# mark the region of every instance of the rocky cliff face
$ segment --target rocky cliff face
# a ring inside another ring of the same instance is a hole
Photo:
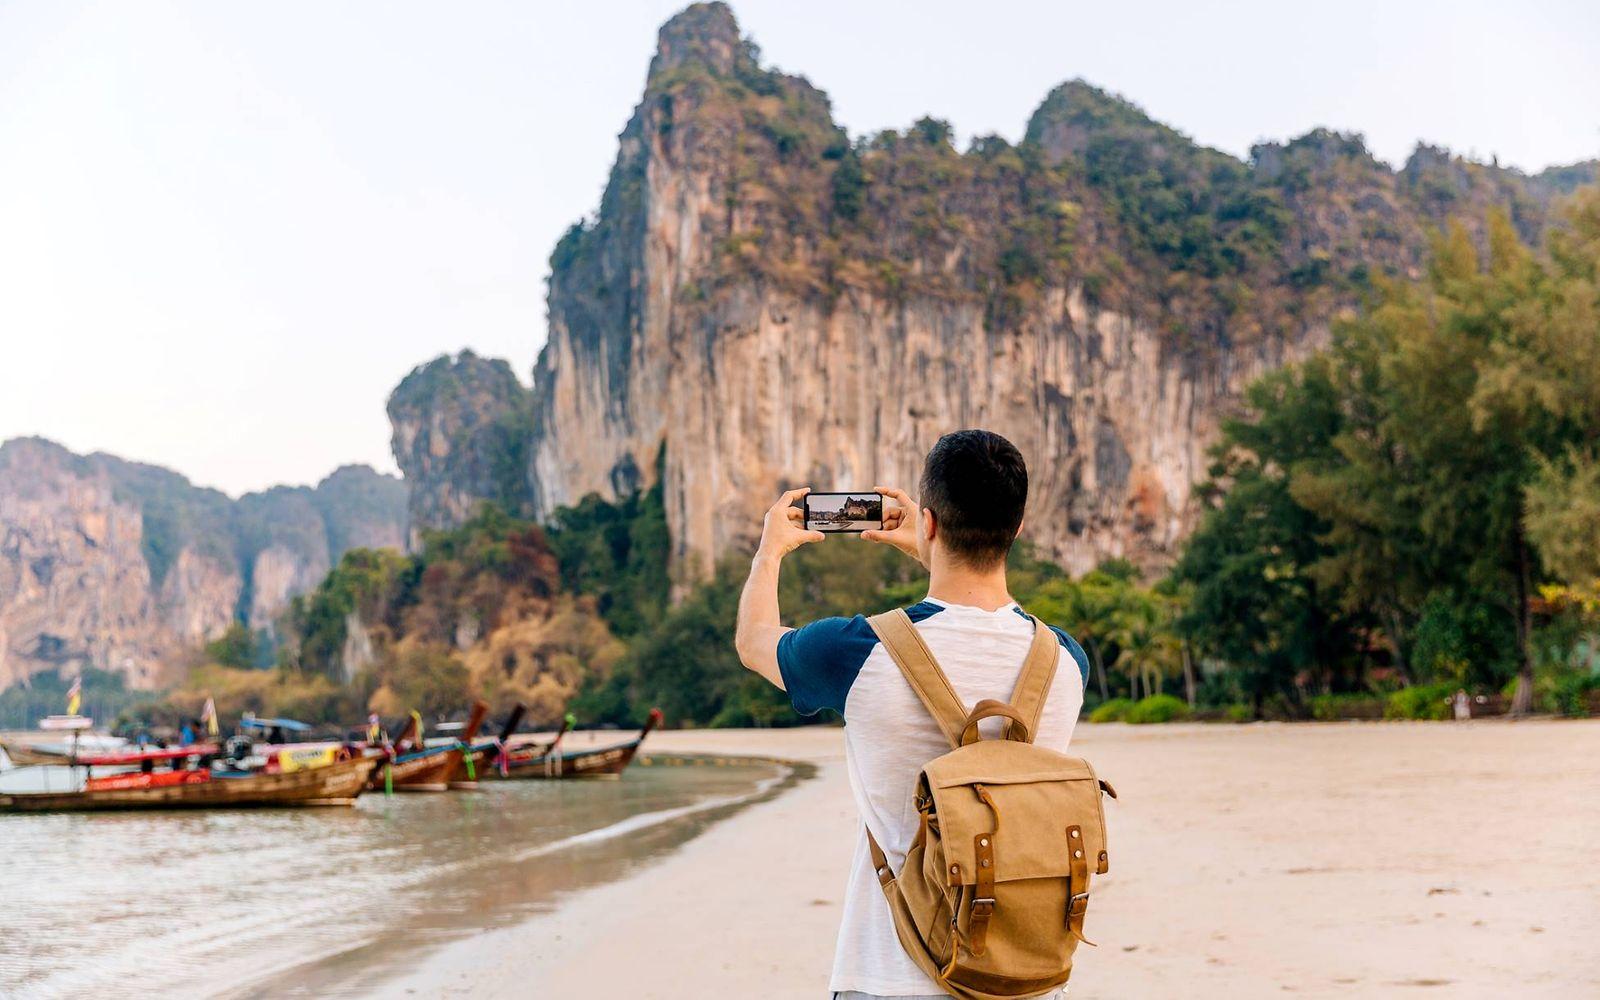
[[[529,514],[525,458],[531,434],[531,396],[503,360],[481,358],[466,350],[456,357],[442,356],[414,369],[391,394],[387,409],[393,430],[391,448],[409,486],[409,522],[414,542],[419,531],[455,526],[470,517],[484,501],[496,502],[512,514]]]
[[[677,569],[684,578],[705,574],[719,554],[749,537],[758,510],[787,485],[856,489],[886,482],[913,489],[923,454],[942,432],[966,426],[992,427],[1018,443],[1034,473],[1027,534],[1074,571],[1112,555],[1161,564],[1197,516],[1191,486],[1203,477],[1206,450],[1248,381],[1325,343],[1331,322],[1379,272],[1416,274],[1425,257],[1429,229],[1455,215],[1479,229],[1487,207],[1505,204],[1528,239],[1539,237],[1549,200],[1582,172],[1526,176],[1423,148],[1398,173],[1373,159],[1357,137],[1320,130],[1286,143],[1260,145],[1248,163],[1198,145],[1122,100],[1076,80],[1047,95],[1018,146],[990,136],[958,154],[938,120],[852,142],[832,121],[826,96],[802,79],[764,69],[723,4],[695,4],[663,27],[644,97],[620,137],[618,157],[595,220],[573,227],[552,254],[549,339],[535,368],[525,479],[484,488],[479,471],[452,477],[450,467],[482,463],[436,443],[472,435],[432,435],[425,462],[400,459],[428,511],[449,519],[494,492],[541,515],[594,491],[611,498],[649,484],[664,445],[665,498]],[[480,417],[436,404],[443,426],[504,425],[502,393],[489,391]],[[396,455],[417,451],[419,421],[396,420]]]
[[[196,487],[175,473],[102,455],[80,456],[40,439],[17,439],[0,444],[0,689],[41,670],[88,665],[124,673],[132,686],[154,686],[176,651],[213,637],[239,619],[254,628],[269,628],[290,597],[313,586],[343,550],[352,546],[401,547],[404,543],[404,486],[365,467],[343,467],[314,488],[279,488],[233,500],[220,493]]]

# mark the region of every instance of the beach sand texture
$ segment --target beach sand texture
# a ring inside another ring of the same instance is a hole
[[[1600,721],[1195,726],[1081,726],[1075,746],[1122,795],[1108,804],[1112,873],[1096,882],[1086,929],[1099,948],[1081,948],[1070,995],[1081,998],[1350,996],[1489,997],[1600,997]],[[373,994],[460,997],[825,998],[845,873],[857,831],[838,728],[785,731],[671,732],[651,737],[650,750],[762,754],[817,762],[819,776],[719,824],[647,870],[567,900],[551,914],[447,945]]]

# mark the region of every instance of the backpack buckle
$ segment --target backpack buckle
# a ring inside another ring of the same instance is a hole
[[[972,900],[971,911],[974,916],[987,916],[992,915],[996,901],[993,897],[979,897]]]
[[[1071,896],[1069,900],[1069,913],[1073,915],[1079,915],[1086,911],[1088,897],[1090,893],[1086,892],[1076,893]]]

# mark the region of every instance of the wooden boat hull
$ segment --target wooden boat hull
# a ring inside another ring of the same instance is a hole
[[[635,756],[646,737],[663,720],[659,709],[652,709],[645,724],[634,739],[625,743],[583,750],[561,750],[560,743],[565,727],[553,743],[540,747],[513,748],[507,756],[505,774],[501,775],[498,768],[491,769],[492,775],[513,779],[618,778]]]
[[[366,787],[367,781],[379,758],[361,757],[318,768],[273,774],[257,773],[242,777],[217,777],[189,783],[54,793],[24,793],[0,795],[0,812],[98,811],[106,810],[275,807],[351,805]]]
[[[494,769],[493,757],[490,751],[484,748],[476,748],[461,753],[461,768],[453,774],[448,783],[449,789],[470,791],[479,788],[479,779],[487,776],[483,773],[485,768]],[[470,761],[472,766],[469,770],[466,764]]]
[[[457,747],[424,754],[390,763],[380,759],[368,781],[368,789],[384,790],[387,786],[398,792],[443,792],[449,789],[450,776],[459,764],[461,749]]]
[[[582,750],[560,750],[519,758],[513,753],[508,760],[505,779],[522,779],[617,778],[633,760],[650,727],[627,743]],[[487,773],[497,778],[502,776],[496,767],[490,767]]]

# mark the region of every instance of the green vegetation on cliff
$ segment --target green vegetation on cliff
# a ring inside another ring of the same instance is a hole
[[[574,344],[621,365],[642,305],[638,283],[626,279],[645,239],[650,162],[705,185],[716,222],[702,233],[715,257],[682,291],[691,303],[756,282],[823,301],[861,290],[895,303],[913,295],[983,304],[992,333],[1019,328],[1045,289],[1081,286],[1090,299],[1168,328],[1181,348],[1209,350],[1293,331],[1355,301],[1373,274],[1413,274],[1427,252],[1427,230],[1453,215],[1480,221],[1492,204],[1509,207],[1525,240],[1540,236],[1551,197],[1575,183],[1567,171],[1531,177],[1422,146],[1400,173],[1374,159],[1359,136],[1318,129],[1285,143],[1262,143],[1247,161],[1199,144],[1120,97],[1076,79],[1052,89],[1032,115],[1020,143],[984,135],[957,152],[949,124],[933,117],[852,140],[834,120],[827,95],[805,79],[761,65],[760,55],[723,4],[696,4],[664,25],[658,54],[594,219],[572,227],[552,254],[552,312],[570,327]]]

